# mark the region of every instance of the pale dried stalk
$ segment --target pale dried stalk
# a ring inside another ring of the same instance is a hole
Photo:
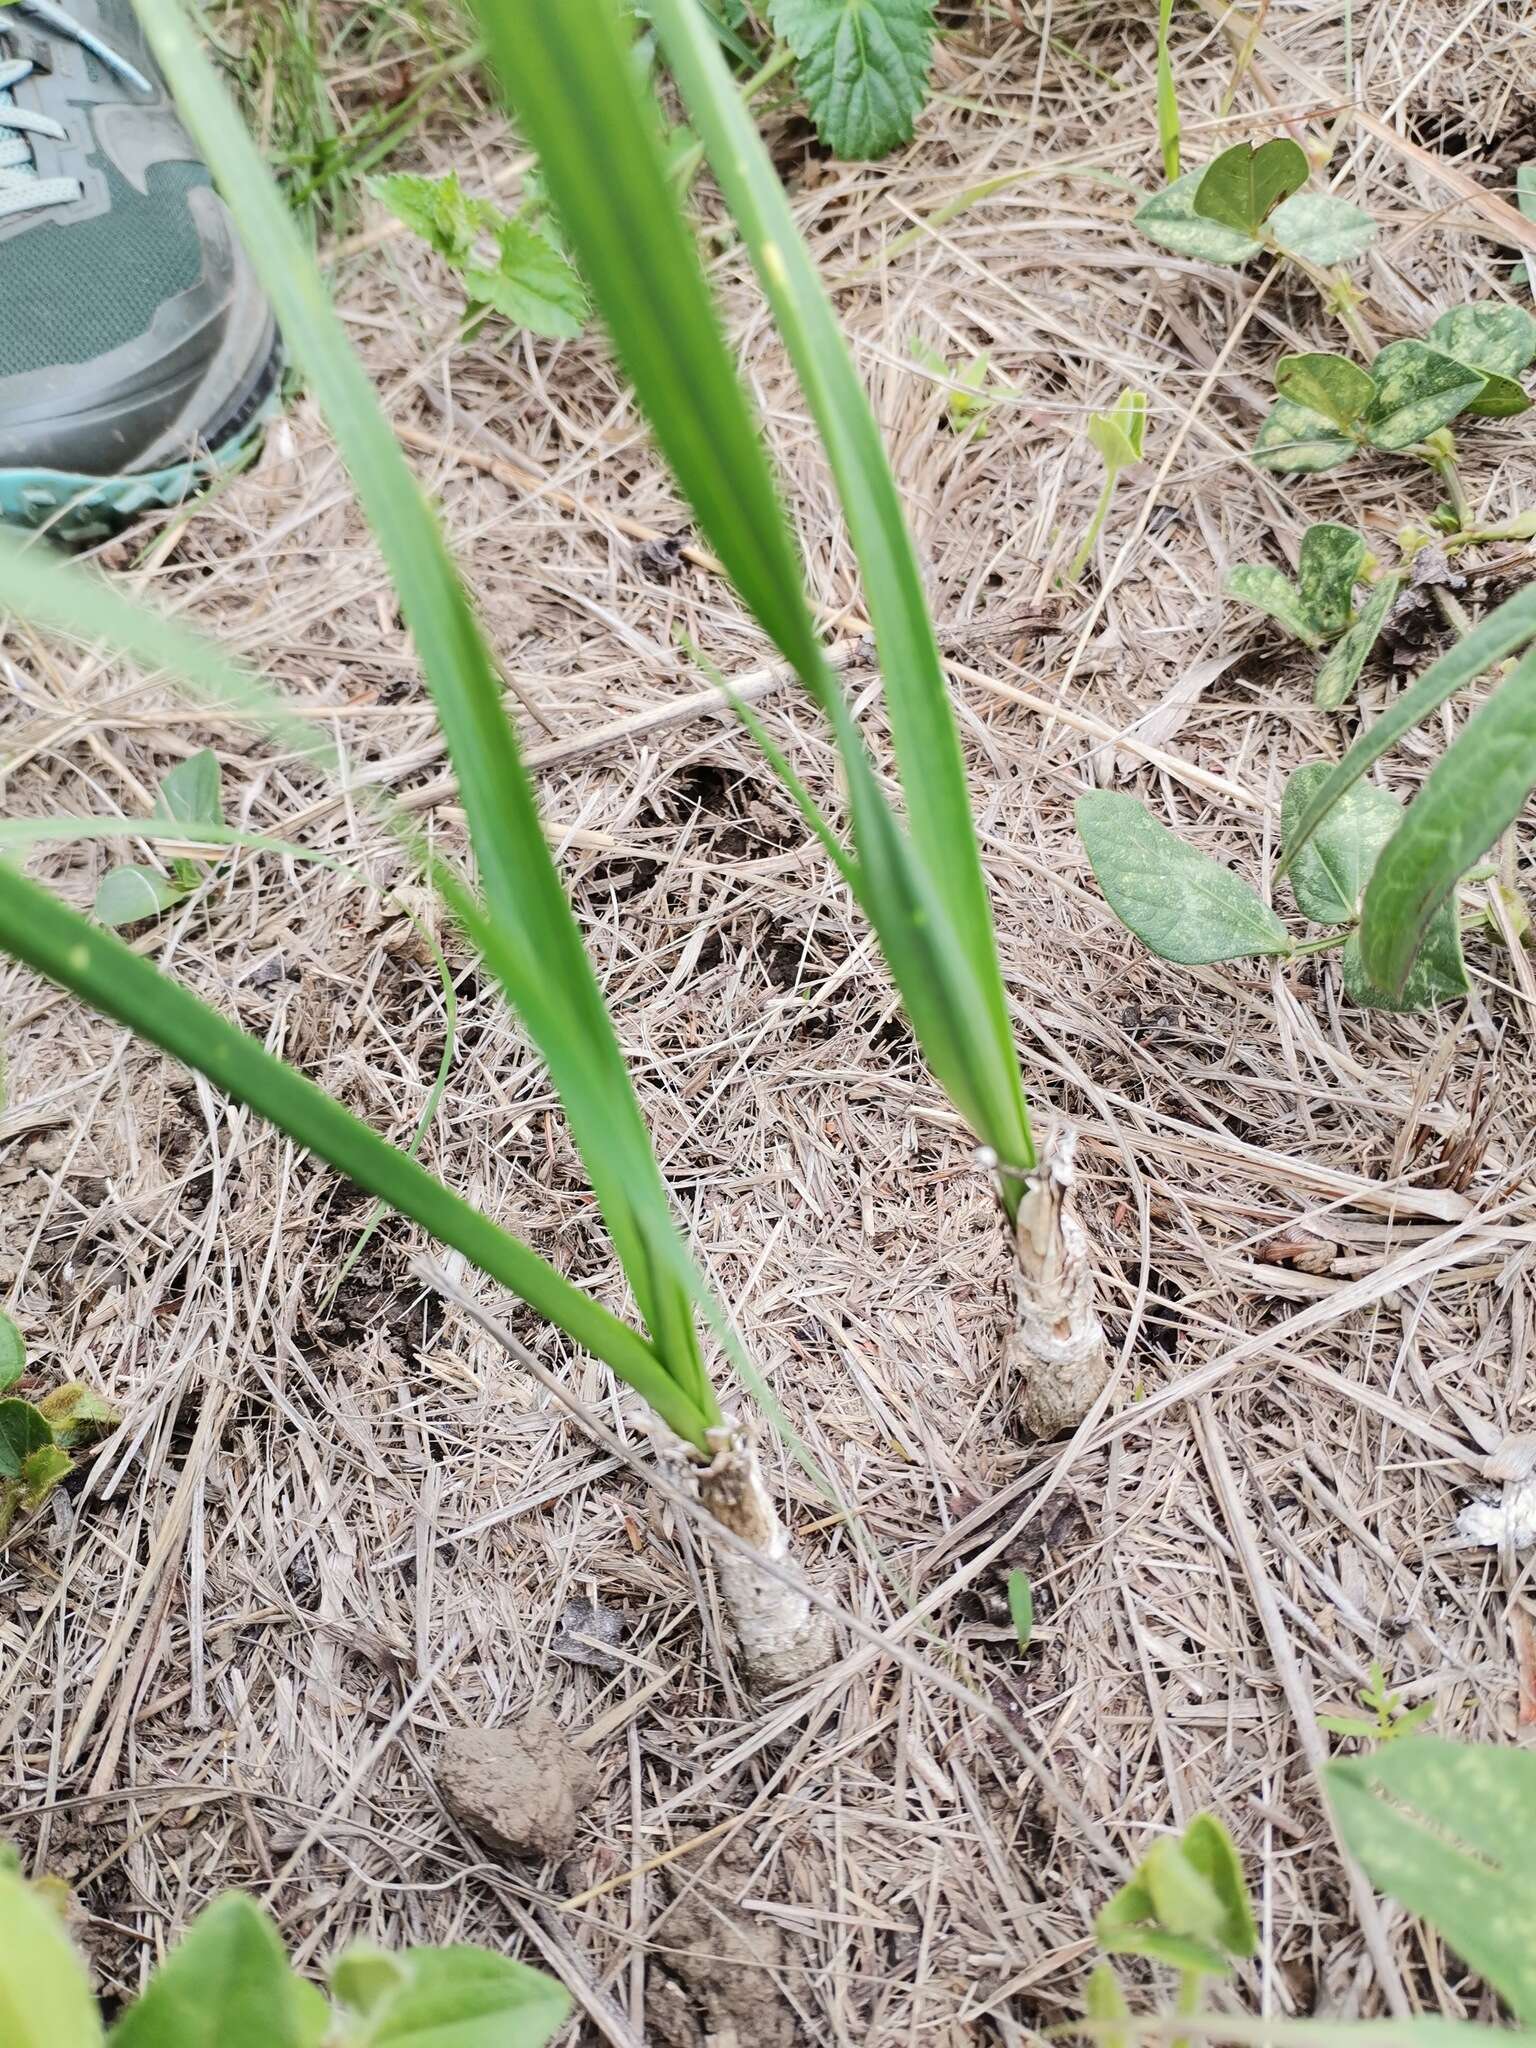
[[[798,1588],[758,1570],[736,1547],[715,1549],[714,1564],[722,1602],[733,1627],[747,1675],[765,1690],[800,1682],[823,1668],[831,1659],[833,1643],[829,1618]],[[692,1490],[712,1518],[771,1563],[783,1567],[789,1560],[789,1538],[765,1488],[756,1449],[739,1426],[728,1417],[722,1428],[709,1432],[712,1455],[706,1462],[695,1452],[685,1451],[684,1469]]]
[[[1107,1382],[1111,1364],[1105,1334],[1096,1309],[1093,1264],[1088,1241],[1076,1210],[1074,1192],[1077,1133],[1068,1125],[1050,1133],[1019,1208],[1016,1240],[1018,1320],[1007,1344],[1007,1364],[1023,1382],[1022,1406],[1025,1425],[1036,1435],[1048,1439],[1079,1423]]]

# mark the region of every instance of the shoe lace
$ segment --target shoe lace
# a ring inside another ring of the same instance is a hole
[[[32,138],[67,141],[67,129],[53,117],[17,105],[13,90],[35,71],[33,58],[0,54],[0,222],[29,211],[72,203],[82,195],[79,179],[66,176],[43,177],[37,169]],[[0,34],[10,18],[27,20],[87,51],[124,84],[148,94],[154,90],[147,79],[129,62],[53,0],[0,0]]]

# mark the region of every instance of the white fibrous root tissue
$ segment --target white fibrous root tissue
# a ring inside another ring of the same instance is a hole
[[[1007,1363],[1023,1383],[1022,1406],[1025,1425],[1038,1436],[1050,1438],[1079,1423],[1105,1386],[1110,1370],[1109,1347],[1096,1309],[1093,1258],[1074,1200],[1076,1131],[1065,1125],[1050,1133],[1020,1205],[1017,1224],[1017,1321],[1007,1345]]]
[[[735,1633],[741,1658],[753,1683],[768,1690],[802,1681],[822,1669],[831,1660],[833,1641],[829,1618],[794,1581],[788,1535],[768,1495],[756,1449],[737,1423],[728,1418],[721,1428],[709,1432],[710,1458],[687,1451],[685,1469],[695,1495],[713,1519],[790,1579],[760,1571],[736,1546],[714,1545],[713,1556],[722,1603]]]

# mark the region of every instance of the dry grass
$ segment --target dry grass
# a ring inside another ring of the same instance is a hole
[[[914,1052],[868,940],[775,786],[719,718],[672,716],[702,685],[676,650],[685,631],[730,672],[760,670],[765,652],[720,582],[692,565],[658,577],[617,518],[670,534],[684,523],[598,343],[552,349],[494,329],[457,346],[452,288],[409,240],[378,236],[336,270],[351,329],[415,445],[544,755],[544,798],[682,1210],[755,1358],[869,1539],[863,1549],[784,1457],[801,1552],[853,1613],[991,1695],[1123,1858],[1202,1807],[1224,1816],[1259,1880],[1266,1955],[1243,1994],[1270,2013],[1490,2010],[1423,1930],[1347,1884],[1314,1788],[1315,1708],[1344,1703],[1376,1656],[1446,1734],[1515,1736],[1522,1587],[1444,1540],[1480,1449],[1531,1418],[1532,1010],[1503,953],[1477,944],[1467,1008],[1393,1021],[1345,1008],[1332,966],[1167,970],[1136,949],[1101,904],[1069,819],[1075,791],[1113,778],[1255,879],[1271,869],[1284,774],[1341,741],[1276,637],[1215,595],[1229,560],[1293,551],[1308,518],[1355,514],[1386,536],[1431,499],[1408,464],[1384,461],[1291,487],[1244,466],[1277,351],[1336,340],[1312,293],[1164,258],[1130,231],[1125,187],[1155,178],[1150,10],[1046,6],[952,42],[917,145],[878,168],[818,163],[794,120],[774,117],[782,162],[887,426],[954,666],[1021,1040],[1038,1098],[1079,1119],[1120,1369],[1105,1413],[1065,1447],[1023,1442],[999,1370],[1007,1266],[987,1187]],[[125,1415],[91,1475],[0,1561],[0,1735],[27,1853],[78,1879],[104,1987],[128,1991],[198,1903],[227,1883],[267,1895],[306,1962],[353,1934],[514,1944],[578,1989],[584,2042],[700,2042],[688,1960],[724,1908],[757,1930],[806,2042],[1013,2043],[1073,2009],[1110,1872],[981,1715],[859,1642],[806,1701],[755,1709],[730,1674],[688,1528],[411,1275],[409,1233],[387,1225],[330,1300],[365,1205],[211,1093],[14,973],[8,977],[0,1278],[41,1373],[90,1379]],[[221,632],[333,726],[357,776],[389,780],[452,841],[460,831],[412,656],[321,422],[300,403],[254,473],[156,539],[126,580]],[[399,1139],[412,1133],[444,1038],[444,994],[395,900],[277,858],[242,857],[142,943]],[[1361,277],[1382,340],[1506,279],[1508,255],[1433,170],[1351,118],[1338,9],[1279,0],[1228,116],[1231,48],[1197,9],[1180,9],[1178,68],[1192,155],[1291,113],[1385,226]],[[202,742],[219,747],[234,817],[401,879],[360,813],[235,729],[212,730],[165,690],[11,628],[0,649],[9,811],[139,813],[163,769]],[[610,1299],[620,1286],[547,1084],[473,968],[454,950],[458,1056],[426,1156]],[[1360,93],[1387,124],[1505,196],[1536,125],[1528,36],[1514,0],[1382,0],[1355,10]],[[568,1861],[503,1868],[448,1820],[431,1780],[437,1731],[509,1718],[538,1698],[594,1737],[603,1788]],[[718,272],[830,613],[857,608],[855,570],[785,365],[732,251]],[[1097,485],[1080,422],[1128,382],[1150,391],[1149,465],[1121,494],[1095,577],[1038,620]],[[914,334],[957,356],[985,347],[1007,391],[980,443],[945,431],[942,394],[907,354]],[[489,181],[507,154],[500,123],[459,108],[418,136],[419,160]],[[565,1663],[550,1645],[572,1596],[623,1609],[631,1626],[617,1675]],[[1494,511],[1533,498],[1532,435],[1469,435],[1469,478]],[[645,1450],[630,1400],[515,1311],[513,1327],[607,1425]],[[831,790],[829,749],[788,691],[765,695],[812,786]],[[885,261],[894,239],[961,189],[1009,170],[1014,183]],[[1010,1564],[1033,1577],[1040,1626],[1021,1659],[1000,1593]],[[106,858],[90,848],[43,863],[82,901]],[[538,471],[585,512],[475,466],[488,453]],[[1429,734],[1388,764],[1406,792],[1435,750]],[[794,2038],[759,1997],[740,2043]]]

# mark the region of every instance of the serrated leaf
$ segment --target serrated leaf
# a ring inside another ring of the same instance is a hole
[[[98,2048],[104,2036],[89,1978],[60,1919],[46,1900],[13,1869],[0,1867],[0,2041],[8,2048]]]
[[[1276,401],[1261,426],[1254,445],[1254,461],[1261,469],[1281,473],[1316,473],[1336,466],[1354,452],[1356,443],[1324,415],[1283,396]]]
[[[821,140],[841,159],[875,159],[910,139],[927,94],[934,33],[933,0],[770,0],[768,11],[773,30],[795,53],[798,81]]]
[[[1405,815],[1397,798],[1379,786],[1363,781],[1354,785],[1307,843],[1296,852],[1288,873],[1299,910],[1311,921],[1326,925],[1353,924],[1358,920],[1365,891],[1381,851]],[[1282,842],[1290,853],[1297,826],[1333,769],[1329,762],[1311,762],[1296,770],[1287,783],[1282,803]]]
[[[17,1397],[0,1401],[0,1478],[21,1479],[25,1462],[36,1450],[53,1444],[53,1433],[46,1420],[33,1404]]]
[[[409,173],[392,174],[371,180],[371,189],[401,222],[447,260],[456,265],[468,257],[485,223],[478,203],[465,193],[455,171],[436,179]]]
[[[1329,194],[1298,192],[1276,209],[1269,222],[1270,234],[1278,246],[1287,253],[1317,265],[1333,265],[1354,260],[1364,253],[1375,237],[1375,225],[1370,216],[1348,202]]]
[[[1489,1983],[1521,2021],[1536,2024],[1536,1846],[1536,1753],[1528,1749],[1456,1744],[1429,1735],[1387,1745],[1371,1755],[1329,1762],[1323,1774],[1342,1838],[1378,1888],[1429,1922],[1457,1954]]]
[[[1117,917],[1160,957],[1181,964],[1208,964],[1231,959],[1289,954],[1293,945],[1279,919],[1237,875],[1186,844],[1129,795],[1097,790],[1077,799],[1076,822],[1098,882]]]
[[[1324,353],[1287,354],[1277,362],[1274,377],[1277,393],[1320,415],[1347,434],[1357,426],[1371,402],[1376,389],[1368,372],[1346,357]]]
[[[1485,375],[1416,340],[1410,339],[1389,343],[1374,360],[1371,373],[1375,391],[1364,422],[1369,441],[1389,453],[1409,448],[1450,422],[1480,394],[1486,381]]]
[[[77,1445],[102,1432],[116,1427],[121,1418],[111,1406],[91,1388],[78,1383],[69,1383],[48,1392],[36,1405],[58,1442],[66,1446]]]
[[[1034,1610],[1032,1589],[1028,1577],[1022,1570],[1014,1569],[1007,1574],[1006,1585],[1010,1614],[1020,1650],[1028,1648],[1033,1633]]]
[[[1337,709],[1348,699],[1401,588],[1403,577],[1396,572],[1382,576],[1372,589],[1356,620],[1329,650],[1320,667],[1314,686],[1314,703],[1322,709]]]
[[[472,303],[488,307],[530,332],[556,339],[574,338],[582,332],[587,310],[586,291],[573,267],[542,231],[511,218],[498,220],[491,231],[500,255],[495,269],[467,262],[461,269],[466,293]]]
[[[1371,981],[1391,991],[1403,983],[1420,937],[1443,906],[1453,911],[1456,883],[1518,816],[1536,780],[1536,653],[1528,653],[1470,720],[1435,766],[1379,860],[1366,896],[1361,932],[1363,962]]]
[[[570,2011],[571,1999],[560,1985],[542,1973],[487,1951],[465,1947],[408,1950],[397,1959],[406,1969],[406,1980],[371,2009],[366,2022],[348,2037],[356,2048],[541,2048],[563,2024]]]
[[[0,1311],[0,1392],[4,1392],[21,1377],[25,1369],[25,1347],[19,1328],[8,1315]]]
[[[162,779],[154,808],[154,816],[191,825],[224,823],[220,768],[216,755],[205,748],[177,764]]]
[[[1275,138],[1256,148],[1246,140],[1221,153],[1203,172],[1194,193],[1193,210],[1199,216],[1220,223],[1246,237],[1254,237],[1275,206],[1305,183],[1310,170],[1304,150],[1287,138]]]
[[[1426,338],[1431,346],[1471,367],[1492,375],[1515,377],[1536,358],[1536,320],[1521,307],[1492,303],[1476,303],[1448,310],[1435,321]]]
[[[20,1477],[24,1504],[30,1512],[41,1506],[53,1490],[72,1469],[72,1461],[67,1453],[56,1444],[50,1443],[41,1446],[29,1454],[23,1462]]]
[[[109,2036],[110,2048],[309,2048],[313,2031],[277,1934],[268,1916],[248,1898],[231,1893],[215,1901],[194,1919],[185,1935],[156,1972],[142,1996],[114,2026]]]
[[[1260,251],[1262,244],[1254,238],[1196,213],[1193,201],[1205,173],[1202,169],[1184,175],[1143,202],[1134,215],[1135,225],[1151,239],[1176,254],[1226,265],[1239,265]]]
[[[102,879],[95,896],[94,913],[99,922],[113,928],[123,927],[159,915],[183,900],[188,891],[155,868],[127,866],[112,869]]]
[[[1361,929],[1351,934],[1341,953],[1342,984],[1347,998],[1361,1007],[1406,1013],[1423,1010],[1465,996],[1469,987],[1462,952],[1458,914],[1454,904],[1446,904],[1432,916],[1402,987],[1394,992],[1371,977],[1364,959]]]
[[[1298,582],[1303,608],[1318,633],[1331,638],[1347,628],[1353,607],[1353,591],[1366,559],[1366,541],[1356,530],[1331,522],[1318,522],[1306,528],[1300,549]]]
[[[1258,1953],[1258,1935],[1241,1861],[1225,1826],[1211,1814],[1197,1814],[1186,1827],[1181,1842],[1183,1857],[1203,1878],[1220,1904],[1221,1916],[1210,1937],[1229,1957],[1246,1958]]]
[[[1224,579],[1224,589],[1228,595],[1276,620],[1295,638],[1315,649],[1323,643],[1302,600],[1298,586],[1278,568],[1265,564],[1241,563],[1231,566]]]

